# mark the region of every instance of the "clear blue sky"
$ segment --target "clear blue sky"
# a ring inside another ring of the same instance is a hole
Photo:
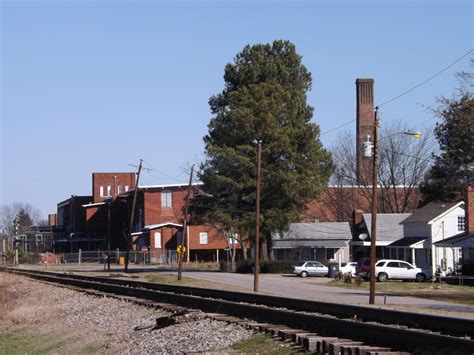
[[[323,144],[329,146],[340,131],[323,133],[355,118],[355,79],[359,77],[375,78],[375,99],[380,103],[401,93],[437,72],[473,47],[473,1],[438,1],[81,1],[3,1],[1,7],[1,204],[15,201],[30,202],[45,214],[55,212],[57,203],[73,195],[91,194],[91,173],[95,171],[130,171],[129,163],[136,163],[140,157],[156,170],[143,176],[143,183],[154,184],[186,181],[185,168],[203,157],[202,137],[206,134],[210,116],[208,98],[223,89],[223,67],[247,44],[266,43],[278,39],[287,39],[293,42],[313,76],[313,88],[307,100],[315,109],[314,121],[321,126]],[[435,106],[436,97],[452,94],[456,86],[454,72],[468,68],[469,59],[465,59],[413,92],[383,107],[381,113],[383,120],[401,120],[414,125],[434,125],[435,121],[423,106]],[[342,128],[355,130],[355,123]]]

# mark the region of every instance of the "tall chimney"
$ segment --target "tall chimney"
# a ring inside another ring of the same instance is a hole
[[[465,202],[466,232],[467,234],[474,233],[474,189],[470,186],[467,188]]]
[[[367,140],[368,135],[373,143],[373,136],[375,120],[374,113],[374,80],[369,78],[360,78],[356,80],[356,118],[357,122],[356,143],[356,166],[357,182],[360,184],[364,183],[371,184],[371,178],[372,158],[363,157],[361,151],[362,143]]]

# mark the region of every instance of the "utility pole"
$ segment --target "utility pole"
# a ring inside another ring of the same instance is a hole
[[[261,162],[261,149],[262,141],[259,140],[257,143],[258,145],[257,162],[257,169],[256,192],[256,215],[255,238],[255,254],[254,277],[254,292],[258,292],[259,284],[259,255],[260,251],[259,244],[260,215],[260,196]]]
[[[125,272],[128,272],[129,261],[130,255],[130,249],[132,248],[133,240],[132,236],[132,232],[134,217],[135,208],[137,196],[139,181],[142,165],[143,160],[141,159],[140,158],[139,163],[135,188],[132,206],[130,221],[129,228],[129,237],[126,254],[125,267]]]
[[[374,136],[373,160],[372,183],[372,200],[371,223],[371,232],[370,237],[371,241],[370,250],[370,287],[369,304],[375,304],[375,279],[376,249],[376,233],[377,211],[377,164],[378,142],[378,128],[379,124],[378,111],[378,105],[375,109]]]
[[[183,225],[183,229],[182,238],[179,250],[178,279],[179,280],[183,279],[182,278],[183,259],[185,255],[185,245],[187,245],[186,241],[188,236],[187,235],[187,231],[188,209],[191,189],[192,185],[192,181],[194,168],[194,164],[193,163],[191,170],[189,178],[189,182],[185,199],[185,208]]]

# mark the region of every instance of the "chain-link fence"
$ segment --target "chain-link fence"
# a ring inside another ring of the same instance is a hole
[[[22,251],[19,253],[12,252],[10,257],[1,258],[0,263],[19,263],[34,264],[47,262],[50,263],[75,263],[80,264],[95,263],[102,264],[107,263],[108,251],[104,250],[90,251],[84,251],[80,250],[76,253],[25,253]],[[129,263],[139,265],[176,265],[178,262],[178,256],[176,251],[166,249],[161,252],[147,251],[149,252],[135,251],[130,251],[129,256]],[[114,264],[125,265],[126,251],[115,250],[110,252],[110,263]]]

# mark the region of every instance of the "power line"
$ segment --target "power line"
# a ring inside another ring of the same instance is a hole
[[[382,106],[392,102],[404,96],[422,86],[441,74],[453,66],[472,53],[473,53],[474,49],[470,49],[470,50],[457,59],[446,66],[428,78],[417,84],[405,91],[375,106],[381,107]],[[348,125],[357,119],[353,119],[345,123],[330,130],[326,131],[320,133],[320,136],[333,132]],[[371,112],[371,110],[363,113],[363,115]]]
[[[378,105],[380,107],[384,105],[394,101],[403,96],[415,90],[430,81],[444,72],[459,62],[470,54],[474,51],[473,49],[470,49],[470,50],[454,61],[443,68],[439,71],[434,74],[420,83],[407,90],[396,96]]]

